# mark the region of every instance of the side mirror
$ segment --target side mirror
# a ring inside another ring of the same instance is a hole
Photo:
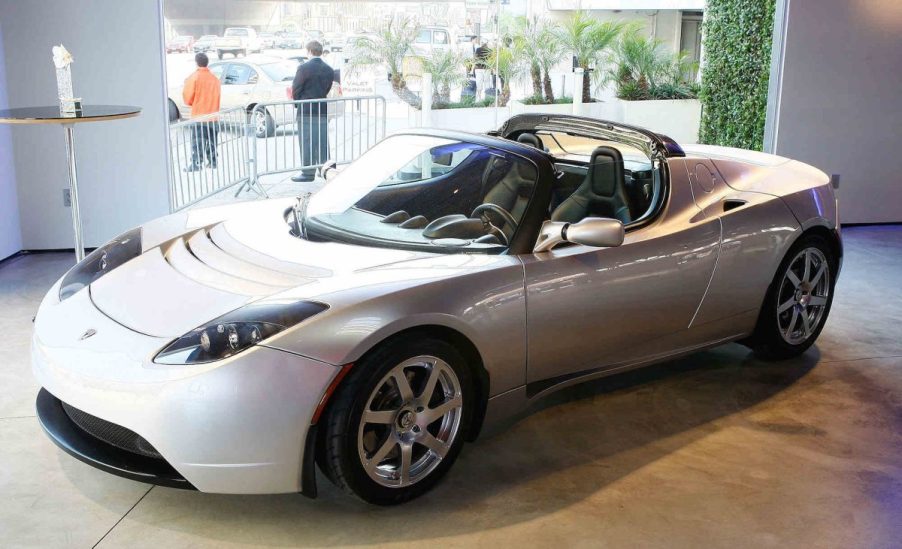
[[[330,159],[323,164],[320,169],[320,173],[323,179],[327,181],[333,178],[338,174],[337,165],[336,161]]]
[[[608,218],[587,218],[575,223],[547,221],[543,224],[533,252],[543,252],[551,250],[560,243],[567,242],[594,247],[613,247],[620,246],[624,239],[624,228],[621,221]]]

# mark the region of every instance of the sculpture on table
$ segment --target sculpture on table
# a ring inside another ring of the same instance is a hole
[[[73,60],[72,56],[63,45],[52,47],[53,62],[56,68],[56,74],[58,89],[58,96],[61,114],[74,116],[81,109],[81,103],[80,99],[74,97],[71,74],[71,64]]]

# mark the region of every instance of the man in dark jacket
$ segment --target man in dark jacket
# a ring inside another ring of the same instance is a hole
[[[326,102],[312,101],[300,104],[297,110],[297,122],[301,163],[304,167],[298,175],[291,178],[296,182],[306,182],[313,181],[316,167],[328,160],[328,119]],[[310,59],[299,66],[292,84],[292,96],[295,101],[326,98],[331,89],[334,77],[334,70],[321,59],[323,47],[319,41],[311,41],[306,46]]]

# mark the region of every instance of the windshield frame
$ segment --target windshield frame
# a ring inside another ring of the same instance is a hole
[[[456,131],[427,129],[425,130],[410,130],[396,133],[386,139],[402,135],[423,136],[462,142],[492,148],[514,156],[530,164],[536,170],[536,179],[534,189],[508,246],[500,246],[477,248],[432,244],[424,245],[419,243],[391,240],[341,230],[316,218],[314,214],[306,219],[306,227],[309,234],[317,238],[357,245],[403,250],[458,254],[512,254],[517,255],[531,252],[551,200],[551,189],[554,176],[554,169],[548,155],[534,148],[504,139]]]

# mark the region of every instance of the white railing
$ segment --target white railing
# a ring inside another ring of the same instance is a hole
[[[267,175],[316,169],[328,160],[343,164],[351,162],[383,138],[386,132],[386,102],[380,95],[342,98],[258,103],[251,107],[238,107],[171,125],[170,132],[172,171],[170,190],[170,207],[173,212],[232,186],[238,185],[235,196],[249,190],[266,197],[260,178]],[[203,154],[210,142],[216,144],[216,166],[208,166],[209,158]]]

